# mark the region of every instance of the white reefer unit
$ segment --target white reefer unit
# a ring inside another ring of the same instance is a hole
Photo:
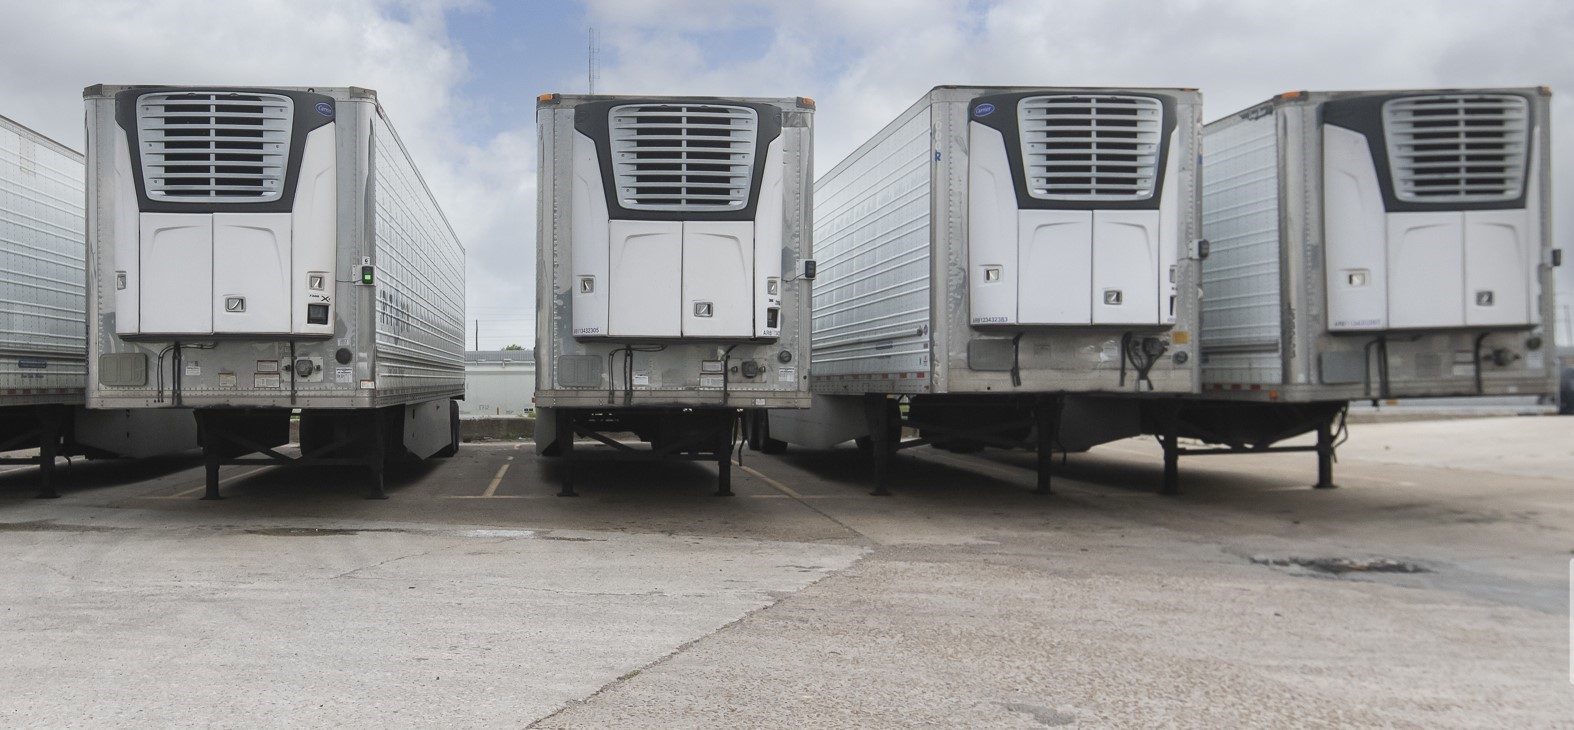
[[[196,408],[208,451],[247,453],[284,442],[291,409],[301,409],[301,447],[306,455],[381,454],[390,448],[423,457],[452,446],[453,398],[463,395],[464,251],[371,90],[356,88],[94,86],[86,90],[88,142],[89,357],[88,404],[96,408]]]
[[[1549,94],[1544,88],[1288,93],[1212,123],[1206,129],[1204,220],[1213,255],[1204,266],[1203,372],[1209,397],[1302,401],[1491,394],[1549,394],[1555,386],[1549,327],[1554,315],[1550,205]]]
[[[0,321],[0,451],[38,448],[38,456],[0,459],[40,465],[40,496],[56,496],[51,478],[57,455],[143,456],[187,450],[196,447],[195,430],[190,417],[170,419],[166,414],[132,414],[124,412],[83,411],[87,365],[83,193],[83,155],[6,118],[0,116],[0,268],[5,300]]]
[[[938,86],[816,182],[815,197],[819,274],[813,298],[813,409],[771,415],[767,437],[751,432],[766,449],[783,441],[817,447],[887,433],[877,422],[896,411],[892,403],[870,407],[851,395],[907,398],[906,420],[934,444],[969,449],[981,445],[1027,445],[1037,413],[1058,424],[1064,393],[1156,396],[1193,393],[1199,379],[1191,341],[1196,330],[1200,239],[1198,164],[1202,96],[1189,89]],[[1105,410],[1127,431],[1138,430],[1136,399],[1118,399]]]
[[[813,102],[803,98],[616,97],[549,94],[538,103],[539,175],[537,406],[543,410],[537,445],[550,452],[558,448],[558,416],[580,419],[563,428],[580,428],[590,410],[610,429],[609,411],[622,412],[619,425],[661,446],[660,432],[689,434],[721,428],[711,416],[730,422],[737,409],[797,408],[807,405],[808,282],[810,278],[809,191]],[[706,422],[692,427],[681,423],[695,418]]]

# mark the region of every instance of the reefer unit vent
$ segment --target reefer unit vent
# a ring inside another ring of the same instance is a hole
[[[575,285],[572,303],[573,336],[585,338],[777,338],[782,333],[783,157],[780,109],[740,101],[624,99],[575,105],[574,155],[569,168],[573,185],[569,240]]]
[[[1156,98],[1112,95],[1057,95],[1025,98],[1019,104],[1018,110],[1023,158],[1030,196],[1047,200],[1142,200],[1153,196],[1157,172],[1162,124],[1162,105]]]
[[[708,105],[683,106],[630,104],[612,108],[609,123],[618,194],[623,207],[633,210],[726,211],[743,209],[749,198],[758,129],[758,113],[751,107]]]
[[[1407,202],[1444,203],[1497,202],[1519,198],[1525,174],[1529,125],[1528,103],[1524,97],[1509,95],[1436,95],[1395,99],[1384,104],[1383,117],[1388,155],[1397,199]]]
[[[151,200],[198,202],[270,202],[282,197],[291,133],[293,105],[289,97],[271,94],[196,93],[150,93],[137,100],[136,120],[146,194]]]
[[[1322,144],[1323,229],[1329,330],[1337,332],[1454,328],[1533,326],[1539,318],[1535,283],[1542,223],[1537,144],[1533,139],[1532,95],[1517,93],[1448,92],[1418,93],[1345,94],[1316,104]]]
[[[972,326],[1170,327],[1175,323],[1176,267],[1184,243],[1177,238],[1179,216],[1188,205],[1181,197],[1175,159],[1195,156],[1191,150],[1176,151],[1175,97],[1168,95],[1044,90],[1037,93],[1003,92],[973,98],[968,105],[968,296]]]
[[[108,209],[103,219],[120,229],[108,241],[114,248],[115,333],[124,338],[178,338],[224,336],[331,336],[335,331],[334,283],[338,278],[338,173],[341,145],[336,99],[325,94],[284,89],[133,87],[115,93],[112,110],[119,134],[101,140],[113,162],[105,168],[113,177],[97,193]]]

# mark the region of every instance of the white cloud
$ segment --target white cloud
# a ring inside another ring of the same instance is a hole
[[[83,146],[81,88],[98,83],[317,86],[359,86],[373,88],[469,254],[468,290],[471,306],[506,307],[525,318],[533,308],[534,142],[530,128],[512,130],[480,143],[459,138],[455,124],[468,102],[453,92],[468,71],[466,55],[450,41],[443,19],[445,11],[469,4],[468,0],[290,0],[243,4],[197,0],[147,0],[132,3],[97,0],[62,0],[51,3],[7,3],[0,35],[0,113],[80,150]]]

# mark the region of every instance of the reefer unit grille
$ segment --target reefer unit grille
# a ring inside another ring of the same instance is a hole
[[[744,209],[749,199],[758,127],[758,113],[750,107],[715,105],[632,104],[612,108],[609,123],[616,185],[621,206],[630,210],[725,211]]]
[[[1142,200],[1153,196],[1159,159],[1163,104],[1156,98],[1115,95],[1056,95],[1024,98],[1018,104],[1018,118],[1025,171],[1030,196],[1051,200]]]
[[[177,202],[268,202],[278,200],[283,192],[291,133],[293,102],[288,96],[250,92],[160,92],[140,96],[136,110],[141,168],[147,196],[153,200]]]
[[[1397,199],[1407,202],[1448,203],[1511,201],[1521,195],[1527,156],[1529,118],[1528,101],[1517,95],[1448,94],[1397,99],[1384,104],[1383,119],[1389,162]]]

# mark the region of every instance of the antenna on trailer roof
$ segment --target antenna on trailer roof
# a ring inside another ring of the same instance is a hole
[[[591,27],[589,31],[588,50],[588,93],[592,95],[596,94],[596,86],[599,79],[599,47],[598,34],[595,27]]]

